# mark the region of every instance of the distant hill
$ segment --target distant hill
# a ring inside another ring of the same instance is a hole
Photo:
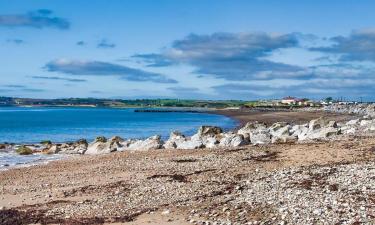
[[[85,98],[73,98],[51,99],[43,99],[21,98],[4,97],[0,97],[0,106],[71,106],[104,107],[194,107],[217,108],[236,107],[240,107],[245,105],[250,102],[235,100],[224,100],[220,101],[210,100],[191,100],[169,99],[137,99],[133,100],[115,99],[107,99]]]

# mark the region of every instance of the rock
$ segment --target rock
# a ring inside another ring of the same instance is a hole
[[[297,139],[296,138],[295,136],[291,136],[291,132],[290,131],[292,127],[288,124],[284,122],[277,122],[279,123],[274,123],[269,129],[269,131],[271,135],[271,143],[280,143],[293,142]]]
[[[172,213],[169,211],[171,210],[166,209],[168,210],[165,210],[160,214],[165,215]]]
[[[250,133],[250,139],[251,143],[255,145],[256,144],[269,144],[271,141],[271,136],[268,129],[266,129],[261,127],[255,130]]]
[[[115,136],[111,138],[108,141],[110,146],[108,147],[112,150],[110,151],[117,151],[122,149],[123,148],[123,144],[122,143],[124,142],[124,138],[123,140],[122,138],[118,136]]]
[[[245,140],[243,135],[239,134],[231,133],[225,133],[221,139],[219,145],[221,147],[237,147],[242,146],[248,144],[248,141]]]
[[[275,132],[276,132],[281,129],[289,126],[289,124],[285,122],[277,122],[275,123],[269,127],[269,130],[272,136]]]
[[[177,147],[177,145],[185,141],[186,141],[186,137],[184,135],[177,131],[172,131],[174,132],[171,132],[169,139],[165,142],[164,147],[166,149],[173,149]]]
[[[358,124],[362,127],[367,126],[373,122],[372,120],[364,120],[360,121],[360,124]]]
[[[143,140],[138,140],[128,146],[127,149],[132,150],[146,150],[161,149],[163,146],[163,142],[160,135],[156,135]]]
[[[74,151],[78,153],[79,154],[84,154],[86,152],[88,145],[87,140],[85,139],[81,139],[79,140],[73,144],[74,148]]]
[[[41,144],[46,145],[50,145],[53,143],[49,140],[43,140],[39,143]]]
[[[327,125],[325,126],[327,127],[338,128],[338,126],[336,122],[337,121],[329,121]]]
[[[319,118],[317,119],[311,120],[309,123],[308,127],[310,132],[313,131],[320,129],[327,125],[327,120],[326,122],[323,118]]]
[[[105,143],[107,141],[106,137],[102,136],[98,136],[97,138],[96,136],[95,142],[100,142]]]
[[[20,155],[28,155],[33,154],[32,148],[31,150],[30,148],[23,145],[24,146],[21,146],[16,149],[16,153],[18,153]]]
[[[324,127],[311,133],[308,133],[307,139],[312,139],[310,140],[317,139],[324,139],[333,135],[335,135],[340,134],[341,130],[337,128],[331,127]]]
[[[215,136],[222,133],[223,132],[221,128],[220,127],[212,126],[201,126],[199,129],[197,134],[202,137],[203,136]]]
[[[197,139],[189,139],[191,140],[187,140],[181,143],[177,144],[177,147],[175,148],[185,150],[191,149],[195,149],[204,148],[205,147],[202,141],[203,140]]]
[[[57,154],[60,150],[60,148],[56,145],[52,145],[48,146],[45,150],[44,148],[43,153],[48,154]]]
[[[208,137],[204,139],[203,143],[206,148],[213,148],[217,147],[217,145],[221,142],[217,140],[217,137]]]
[[[223,131],[220,127],[212,126],[201,126],[196,134],[195,134],[189,139],[184,138],[180,138],[180,142],[176,143],[176,148],[179,149],[195,149],[207,147],[208,148],[216,148],[219,143],[220,136],[221,136]]]
[[[349,128],[351,127],[347,128],[349,129],[345,129],[343,130],[342,128],[343,133],[346,134],[355,134],[356,132],[356,128],[354,127]]]
[[[360,123],[360,119],[353,119],[355,120],[351,120],[345,123],[346,127],[347,126],[359,125]]]
[[[243,135],[245,141],[250,142],[251,142],[250,136],[253,131],[254,133],[254,130],[261,129],[265,129],[267,128],[265,123],[260,123],[257,121],[253,122],[249,122],[242,128],[237,131],[238,134]]]
[[[276,135],[271,137],[271,143],[293,143],[297,141],[298,139],[298,137],[293,135],[287,134],[279,134],[281,135]]]
[[[304,125],[295,125],[291,128],[290,132],[292,136],[297,137],[297,139],[301,140],[305,139],[306,136],[308,132],[308,125],[306,124]]]
[[[108,140],[104,137],[97,137],[93,142],[88,145],[87,149],[84,154],[94,155],[99,154],[104,154],[112,152],[117,150],[116,146],[112,145],[113,143],[111,140],[107,141]]]
[[[66,143],[59,146],[58,144],[57,147],[57,153],[62,154],[83,154],[86,152],[88,145],[87,141],[85,139],[81,139],[76,142],[72,143]]]
[[[266,128],[266,124],[262,123],[260,123],[257,121],[253,122],[250,122],[246,123],[246,125],[240,129],[239,129],[237,133],[240,134],[244,135],[249,134],[254,130],[261,128]]]

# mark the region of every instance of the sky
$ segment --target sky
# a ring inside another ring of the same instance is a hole
[[[311,1],[289,0],[180,0],[53,0],[0,0],[0,96],[44,98],[84,97],[133,99],[138,98],[225,99],[253,100],[281,98],[287,96],[305,97],[317,100],[331,96],[351,100],[375,101],[375,16],[373,12],[375,1],[355,0],[317,0]]]

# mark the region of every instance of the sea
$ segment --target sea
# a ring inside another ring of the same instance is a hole
[[[232,129],[237,125],[237,121],[225,116],[209,113],[204,111],[197,113],[172,110],[174,112],[138,112],[133,108],[123,108],[119,109],[115,108],[69,107],[0,107],[0,143],[32,144],[47,140],[58,143],[63,142],[75,141],[82,138],[92,141],[98,136],[112,137],[113,136],[120,136],[123,138],[146,138],[156,134],[161,135],[163,139],[167,139],[171,131],[177,130],[186,135],[193,135],[201,125],[208,125],[219,126],[226,130]],[[43,163],[60,158],[64,156],[35,154],[26,156],[20,156],[11,151],[0,151],[0,170],[8,169],[13,167],[26,166]]]

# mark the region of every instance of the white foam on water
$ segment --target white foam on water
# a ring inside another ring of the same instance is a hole
[[[53,155],[48,155],[40,153],[35,153],[31,155],[18,155],[17,153],[13,152],[3,152],[1,153],[0,154],[0,171],[3,170],[7,170],[12,168],[25,167],[42,164],[48,163],[48,162],[60,159],[67,157],[63,155],[51,154]]]

